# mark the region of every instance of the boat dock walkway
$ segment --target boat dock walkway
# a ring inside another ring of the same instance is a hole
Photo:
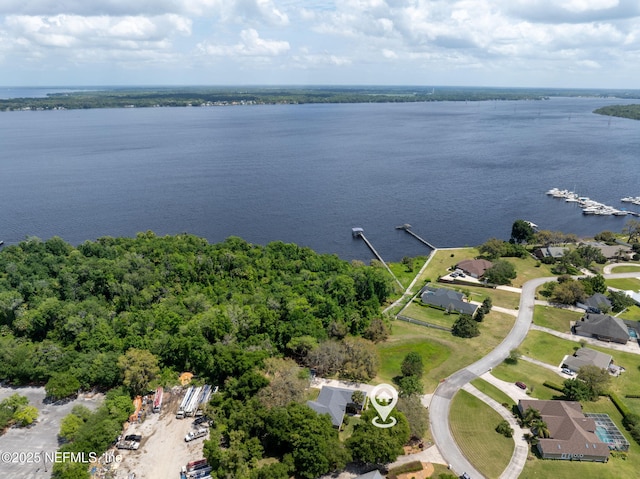
[[[434,251],[437,249],[437,248],[428,242],[412,231],[411,230],[411,225],[409,224],[405,224],[401,226],[397,226],[396,229],[402,229],[404,230],[411,235],[421,242]]]
[[[401,289],[404,290],[405,288],[395,275],[391,270],[387,264],[373,246],[366,237],[362,228],[353,227],[352,230],[352,234],[354,238],[358,238],[358,237],[363,239],[365,243],[373,253],[378,260],[382,263],[389,273],[394,279]]]

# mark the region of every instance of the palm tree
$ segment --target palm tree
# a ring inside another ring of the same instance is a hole
[[[531,428],[532,430],[538,438],[550,438],[550,432],[547,425],[543,420],[539,419],[535,419],[535,420],[531,422]]]
[[[528,407],[523,416],[523,425],[528,426],[530,427],[535,420],[541,420],[541,415],[539,411],[538,410],[531,407]]]

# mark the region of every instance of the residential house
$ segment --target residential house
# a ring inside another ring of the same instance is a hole
[[[339,429],[342,424],[345,414],[349,408],[355,413],[361,405],[354,404],[351,398],[354,391],[349,389],[327,386],[323,386],[316,401],[307,401],[307,405],[319,414],[329,414],[333,425]],[[362,391],[366,400],[366,392]]]
[[[601,369],[609,370],[612,360],[612,356],[589,348],[581,348],[575,352],[573,356],[567,356],[563,362],[562,367],[570,370],[577,373],[581,367],[590,365],[595,366]]]
[[[573,329],[575,334],[582,336],[593,338],[604,341],[626,344],[629,339],[629,331],[627,325],[619,318],[613,317],[605,314],[587,313],[585,316],[575,323]]]
[[[582,412],[582,408],[579,402],[571,401],[543,400],[520,400],[518,406],[521,416],[530,407],[540,412],[541,419],[546,423],[550,438],[540,438],[537,447],[543,459],[552,459],[579,461],[608,462],[610,450],[608,445],[600,440],[596,434],[596,423],[594,419],[585,416]]]
[[[475,304],[464,301],[464,296],[463,294],[453,290],[444,288],[437,288],[427,285],[422,290],[420,294],[422,302],[428,305],[442,308],[451,312],[455,311],[461,314],[467,314],[474,316],[479,306]]]
[[[611,311],[612,304],[608,297],[601,293],[595,293],[584,301],[583,303],[577,303],[576,306],[583,309],[588,312],[600,314],[604,311]]]
[[[456,265],[456,268],[459,269],[470,276],[477,279],[482,277],[487,269],[491,268],[494,264],[489,261],[484,259],[473,259],[469,260],[464,260],[460,262]]]
[[[600,250],[602,254],[607,260],[618,259],[629,259],[633,256],[633,252],[631,247],[626,244],[622,244],[608,245],[604,243],[600,242],[585,242],[584,245],[592,246]]]
[[[547,257],[551,257],[557,259],[562,258],[568,249],[565,247],[555,247],[549,246],[547,247],[539,248],[534,251],[534,255],[539,259],[542,259]]]

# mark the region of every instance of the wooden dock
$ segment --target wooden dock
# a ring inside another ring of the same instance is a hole
[[[422,238],[418,235],[411,231],[411,225],[409,224],[405,224],[401,226],[397,226],[396,229],[402,229],[414,237],[422,243],[434,251],[437,249],[437,248]]]
[[[384,266],[402,290],[406,289],[400,282],[391,270],[387,264],[366,237],[362,228],[354,227],[352,230],[352,236],[355,238],[361,238],[369,248],[375,256]]]

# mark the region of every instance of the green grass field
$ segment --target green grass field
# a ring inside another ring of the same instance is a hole
[[[526,384],[532,398],[537,399],[544,399],[546,400],[553,399],[561,394],[542,385],[545,381],[549,381],[561,385],[563,381],[563,378],[551,371],[543,367],[519,359],[518,364],[512,365],[503,363],[498,366],[493,368],[492,373],[494,376],[508,382],[514,382],[521,381]]]
[[[515,446],[512,438],[507,438],[495,431],[496,426],[502,421],[502,417],[489,406],[474,396],[462,390],[455,395],[451,405],[449,420],[452,434],[461,450],[471,463],[484,475],[489,478],[498,478],[509,463]]]
[[[534,309],[534,315],[533,320],[534,324],[561,332],[566,333],[570,332],[570,321],[577,321],[584,315],[582,313],[546,306],[537,305]]]
[[[628,265],[613,267],[611,271],[614,273],[636,272],[640,273],[640,264],[630,264]]]
[[[493,385],[486,381],[480,378],[478,378],[470,382],[472,385],[482,392],[496,401],[501,404],[508,404],[510,408],[516,404],[509,396]]]
[[[392,325],[392,334],[388,340],[377,345],[380,356],[380,368],[375,382],[390,382],[395,377],[400,375],[400,368],[402,361],[408,352],[417,351],[421,353],[425,370],[422,380],[425,387],[425,392],[433,392],[440,380],[447,377],[462,368],[480,359],[499,344],[513,327],[515,317],[493,311],[479,325],[481,333],[477,338],[466,339],[454,337],[450,332],[433,329],[396,320]]]
[[[623,290],[631,290],[636,291],[640,290],[640,280],[633,278],[622,278],[618,279],[607,279],[606,282],[607,286]]]
[[[633,320],[636,321],[640,321],[640,307],[636,305],[633,305],[617,316],[623,319]]]

